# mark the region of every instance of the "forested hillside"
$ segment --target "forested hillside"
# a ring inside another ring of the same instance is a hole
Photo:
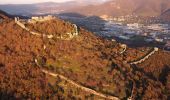
[[[76,87],[67,81],[60,77],[57,78],[43,72],[44,70],[58,74],[63,76],[67,78],[77,84],[105,95],[112,96],[116,97],[120,99],[126,99],[130,97],[137,99],[142,99],[147,100],[151,99],[158,100],[165,100],[169,98],[169,74],[168,74],[170,66],[169,62],[170,54],[166,53],[161,50],[157,52],[143,63],[138,65],[131,65],[127,62],[133,61],[148,54],[148,52],[153,48],[142,47],[144,48],[129,48],[128,46],[126,51],[122,53],[123,49],[122,44],[98,37],[92,33],[80,27],[78,36],[75,37],[69,40],[65,40],[57,38],[53,38],[49,39],[42,36],[33,35],[29,32],[23,29],[14,22],[14,20],[9,20],[8,19],[0,23],[0,70],[0,99],[51,99],[68,100],[72,99],[74,100],[81,99],[79,100],[90,99],[106,99],[96,95],[89,92]],[[36,23],[27,25],[31,30],[35,30],[42,33],[57,34],[73,31],[73,27],[71,23],[69,25],[68,23],[58,19],[54,20],[48,21],[41,23]],[[155,62],[159,56],[160,60],[155,63]],[[162,73],[165,71],[165,75]]]

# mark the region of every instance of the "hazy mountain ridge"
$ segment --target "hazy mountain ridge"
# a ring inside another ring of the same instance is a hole
[[[6,11],[11,14],[33,15],[40,14],[54,14],[70,12],[80,13],[80,14],[88,16],[94,15],[98,15],[98,16],[106,14],[106,15],[117,16],[129,15],[133,14],[141,16],[158,16],[162,15],[162,13],[169,9],[170,9],[170,0],[111,0],[103,2],[104,1],[99,0],[91,1],[85,0],[81,0],[79,1],[73,1],[62,3],[48,2],[33,4],[16,4],[4,5],[0,5],[0,9]]]
[[[84,14],[92,14],[99,15],[106,14],[118,16],[134,14],[142,16],[157,16],[161,15],[161,13],[169,9],[170,7],[170,0],[139,0],[113,0],[109,1],[100,5],[84,7],[85,8],[73,9],[73,11]],[[70,11],[72,11],[71,9]]]
[[[163,13],[162,13],[161,17],[162,19],[170,21],[170,9],[167,10]]]
[[[82,0],[78,1],[73,1],[61,3],[51,2],[47,2],[32,4],[14,4],[0,5],[0,9],[1,9],[11,14],[20,14],[25,15],[40,14],[46,14],[50,13],[53,14],[60,13],[69,9],[73,9],[79,7],[83,7],[91,4],[95,5],[97,4],[101,4],[101,1],[99,0],[100,1],[96,0],[98,1],[92,1],[90,2],[86,0]]]

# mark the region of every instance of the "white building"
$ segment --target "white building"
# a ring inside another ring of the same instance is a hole
[[[128,28],[131,29],[139,29],[142,25],[137,23],[133,23],[131,24],[127,24]]]
[[[168,25],[166,24],[152,24],[146,27],[151,30],[158,31],[167,30],[168,29]]]
[[[154,40],[158,42],[163,42],[165,40],[157,38]]]
[[[120,35],[119,38],[125,40],[129,40],[130,38],[126,36]]]

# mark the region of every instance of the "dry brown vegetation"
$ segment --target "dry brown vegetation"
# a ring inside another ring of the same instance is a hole
[[[28,28],[34,31],[35,31],[45,34],[46,34],[61,35],[65,33],[72,32],[74,32],[75,31],[73,26],[72,24],[68,22],[64,22],[63,20],[57,19],[56,20],[52,20],[43,22],[37,22],[34,24],[27,24],[25,25],[29,27]]]
[[[45,76],[34,63],[33,60],[34,54],[36,54],[36,52],[40,52],[38,48],[41,48],[42,43],[41,39],[39,39],[29,35],[30,34],[20,28],[13,22],[9,21],[10,22],[3,22],[0,26],[0,46],[1,44],[0,53],[0,96],[2,99],[23,98],[40,98],[44,96],[45,96],[45,99],[48,95],[48,84],[46,80]]]
[[[157,65],[162,63],[158,72],[163,71],[165,67],[161,67],[167,65],[167,68],[169,68],[169,62],[164,57],[169,58],[169,54],[161,51],[157,54],[153,56],[159,62],[157,63],[153,62],[152,58],[147,61],[143,65],[131,66],[124,61],[132,61],[142,55],[145,55],[149,49],[141,48],[142,49],[134,49],[130,48],[123,55],[119,54],[121,50],[119,43],[113,42],[99,38],[92,34],[92,33],[80,28],[79,32],[79,36],[68,41],[57,39],[49,39],[37,37],[22,29],[12,21],[5,21],[0,24],[0,46],[1,44],[0,53],[0,74],[0,98],[9,98],[7,97],[15,98],[38,99],[43,98],[52,99],[64,99],[66,100],[71,99],[75,100],[80,99],[87,99],[100,98],[90,94],[86,95],[84,92],[74,88],[67,83],[65,83],[60,79],[54,79],[48,76],[46,76],[41,72],[41,68],[47,69],[54,72],[65,76],[81,85],[88,87],[102,93],[111,95],[116,96],[122,99],[127,99],[131,94],[136,99],[144,99],[164,100],[168,98],[169,92],[169,75],[162,75],[161,79],[154,79],[157,77],[154,70],[149,69],[157,69]],[[29,25],[29,27],[39,32],[59,34],[64,31],[65,32],[69,32],[72,30],[72,26],[60,20],[55,20],[47,22],[37,23],[33,25]],[[33,60],[38,59],[40,66],[37,66]],[[45,44],[47,48],[44,51],[43,47]],[[160,56],[161,60],[157,59],[157,56]],[[134,93],[131,93],[133,87],[134,89]],[[145,52],[141,51],[145,49]],[[163,84],[162,80],[165,81]],[[148,65],[146,64],[149,61]]]

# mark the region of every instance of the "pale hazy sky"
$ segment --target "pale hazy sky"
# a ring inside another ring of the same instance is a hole
[[[82,0],[0,0],[0,4],[30,4],[35,3],[48,2],[60,2],[73,1],[84,1]],[[100,2],[109,1],[107,0],[90,0],[91,1],[102,1]],[[89,1],[87,0],[85,0],[87,1]]]
[[[72,1],[74,0],[0,0],[0,4],[28,4],[33,3],[46,2],[61,2]]]

